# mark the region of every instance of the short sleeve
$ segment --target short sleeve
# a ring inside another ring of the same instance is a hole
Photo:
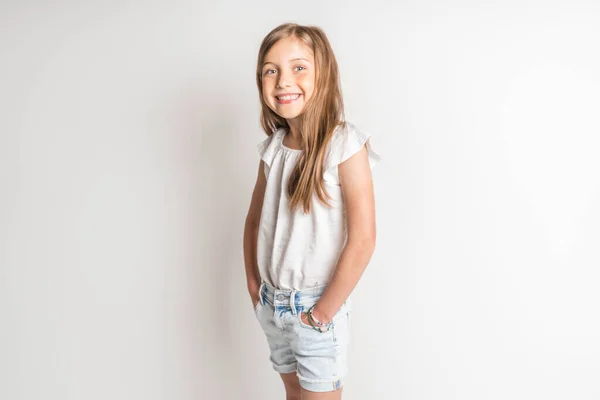
[[[276,131],[259,143],[258,143],[257,147],[259,154],[265,165],[264,166],[265,176],[268,176],[269,171],[272,164],[273,159],[275,155],[276,145],[276,140],[274,140],[279,131]]]
[[[371,135],[367,132],[360,130],[353,124],[346,121],[345,127],[339,127],[334,133],[330,143],[325,165],[324,180],[333,184],[339,185],[338,165],[345,161],[358,152],[366,145],[369,163],[371,170],[383,159],[378,152],[374,149],[371,143]]]

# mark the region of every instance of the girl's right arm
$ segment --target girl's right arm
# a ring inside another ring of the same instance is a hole
[[[243,241],[244,259],[247,283],[247,287],[252,300],[252,304],[255,306],[259,299],[258,292],[261,280],[258,268],[257,257],[257,247],[258,229],[260,221],[266,185],[266,179],[264,169],[264,162],[261,158],[259,165],[257,178],[253,192],[249,209],[245,223]]]

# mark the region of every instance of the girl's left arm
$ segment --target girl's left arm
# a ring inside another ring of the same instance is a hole
[[[364,145],[360,151],[338,165],[338,171],[346,213],[348,234],[348,240],[339,258],[333,274],[325,290],[312,311],[317,320],[328,324],[354,289],[367,266],[375,249],[376,235],[375,201],[373,184],[367,149]]]

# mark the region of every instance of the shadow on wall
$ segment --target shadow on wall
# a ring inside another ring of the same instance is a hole
[[[249,173],[242,160],[251,159],[253,154],[241,154],[255,149],[254,143],[261,139],[258,115],[254,109],[247,116],[236,112],[234,121],[231,112],[237,89],[223,90],[226,85],[209,82],[194,85],[187,82],[170,103],[169,118],[169,165],[175,166],[177,182],[169,182],[166,186],[175,190],[179,209],[173,213],[179,220],[180,234],[170,244],[180,260],[176,275],[180,310],[174,310],[178,315],[180,342],[178,356],[187,363],[185,372],[192,375],[185,382],[198,382],[193,390],[202,394],[202,381],[215,385],[222,381],[223,398],[238,398],[259,393],[262,385],[256,382],[256,375],[247,373],[254,363],[251,359],[257,343],[263,343],[267,352],[266,343],[248,333],[255,321],[242,318],[244,312],[248,319],[253,318],[251,300],[247,294],[243,256],[243,229],[259,162],[257,153]],[[261,333],[256,324],[254,332],[258,337]],[[221,89],[211,94],[210,87]],[[238,383],[231,386],[231,379]],[[265,352],[265,366],[268,357]]]

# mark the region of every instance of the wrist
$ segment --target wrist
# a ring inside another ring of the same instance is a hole
[[[315,319],[324,324],[329,324],[327,323],[331,322],[331,317],[330,317],[315,306],[312,311],[312,315]]]

